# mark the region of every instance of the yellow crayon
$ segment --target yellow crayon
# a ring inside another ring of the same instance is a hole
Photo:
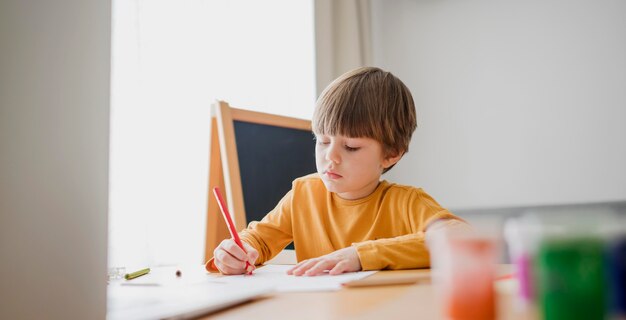
[[[126,280],[130,280],[141,276],[149,273],[150,272],[150,268],[146,268],[135,272],[129,273],[124,276]]]

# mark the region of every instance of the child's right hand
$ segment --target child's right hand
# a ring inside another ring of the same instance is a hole
[[[227,239],[222,241],[214,251],[214,265],[222,274],[235,275],[247,273],[253,270],[246,270],[246,261],[249,262],[254,271],[255,262],[259,255],[258,251],[244,241],[242,241],[244,247],[247,252],[247,254],[231,239]]]

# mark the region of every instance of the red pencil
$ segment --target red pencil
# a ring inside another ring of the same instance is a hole
[[[214,194],[217,199],[218,205],[223,216],[227,224],[231,236],[237,245],[247,254],[247,253],[239,236],[236,229],[231,217],[219,191],[218,187],[214,187],[213,190]],[[255,268],[246,260],[246,269],[250,275]]]

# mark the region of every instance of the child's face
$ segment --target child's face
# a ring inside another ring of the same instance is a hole
[[[383,170],[397,162],[401,157],[391,157],[385,158],[381,144],[376,140],[369,138],[353,138],[342,136],[336,136],[316,134],[316,163],[317,169],[327,189],[331,192],[337,193],[342,199],[357,199],[365,197],[372,193],[376,188]]]

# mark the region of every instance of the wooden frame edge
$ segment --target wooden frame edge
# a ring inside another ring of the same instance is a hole
[[[246,226],[246,218],[239,165],[234,128],[233,119],[230,106],[225,101],[218,101],[216,105],[217,121],[218,125],[221,159],[224,175],[224,180],[227,205],[235,224],[236,230],[243,230]]]
[[[254,123],[297,129],[312,131],[311,120],[307,120],[290,117],[282,116],[247,110],[235,108],[230,108],[233,120]]]

